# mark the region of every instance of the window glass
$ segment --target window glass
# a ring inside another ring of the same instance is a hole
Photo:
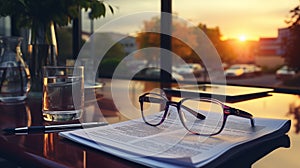
[[[277,88],[300,89],[300,76],[298,72],[300,68],[299,51],[296,46],[300,40],[296,37],[300,30],[297,25],[291,30],[292,23],[287,23],[291,18],[290,10],[295,8],[300,3],[295,0],[290,1],[280,0],[271,1],[263,0],[230,0],[226,1],[220,0],[192,0],[188,1],[172,0],[173,17],[172,30],[172,61],[164,64],[172,64],[172,79],[187,81],[195,79],[199,82],[210,82],[213,78],[216,82],[220,78],[225,78],[228,84],[246,85]],[[149,11],[160,12],[160,1],[147,0],[141,1],[128,0],[124,1],[118,0],[112,0],[107,2],[115,6],[115,13],[93,21],[93,28],[97,34],[106,32],[105,40],[113,39],[115,42],[104,56],[99,67],[99,75],[105,77],[113,75],[115,69],[123,61],[122,74],[119,76],[133,75],[139,79],[159,79],[160,71],[160,49],[145,50],[149,48],[160,48],[160,37],[158,32],[160,28],[160,15],[144,14]],[[208,46],[203,46],[203,36],[196,34],[197,30],[201,30],[209,40],[218,55],[220,62],[211,64],[207,63],[207,58],[210,54],[197,53],[197,50]],[[85,13],[83,17],[83,31],[88,32],[92,31],[91,22]],[[111,29],[104,30],[105,25],[115,22],[118,23],[115,27],[107,26]],[[217,64],[217,68],[212,65]]]

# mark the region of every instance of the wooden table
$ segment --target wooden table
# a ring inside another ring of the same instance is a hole
[[[18,165],[22,167],[72,167],[81,168],[104,167],[143,167],[143,166],[111,155],[106,153],[89,148],[59,137],[58,133],[39,133],[23,135],[6,135],[1,131],[0,136],[0,167],[14,167]],[[270,96],[232,103],[229,105],[248,111],[256,117],[264,117],[292,119],[292,127],[287,136],[284,136],[271,141],[266,145],[259,145],[254,148],[245,151],[241,151],[238,158],[234,157],[226,160],[222,166],[238,167],[242,166],[253,167],[299,167],[300,141],[300,96],[296,95],[276,93],[271,93]],[[85,112],[80,120],[68,122],[72,123],[98,121],[107,121],[111,123],[121,122],[129,119],[126,113],[122,113],[120,109],[128,109],[132,106],[138,108],[137,98],[141,94],[160,87],[160,83],[154,82],[117,80],[119,81],[104,80],[105,84],[103,88],[96,90],[87,90],[86,95]],[[0,104],[0,128],[16,127],[38,125],[60,124],[62,123],[54,123],[44,122],[42,118],[41,107],[41,100],[36,98],[29,97],[25,102],[11,105]],[[174,100],[179,98],[173,97]]]

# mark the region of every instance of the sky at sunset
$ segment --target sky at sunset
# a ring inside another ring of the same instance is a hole
[[[288,27],[284,21],[288,18],[289,10],[299,4],[299,0],[172,0],[173,9],[173,13],[176,13],[180,17],[190,21],[194,24],[203,23],[210,27],[219,27],[223,36],[227,38],[239,38],[257,40],[261,37],[276,37],[278,28]],[[95,22],[95,30],[110,20],[136,13],[153,11],[158,12],[160,11],[160,0],[108,0],[106,2],[116,7],[115,15],[108,13],[106,18],[97,19]],[[128,34],[139,31],[142,26],[142,20],[136,19],[136,23],[124,22],[120,22],[119,32]],[[83,28],[86,32],[90,30],[90,22],[88,21],[87,16],[83,16]]]

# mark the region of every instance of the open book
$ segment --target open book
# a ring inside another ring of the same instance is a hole
[[[105,126],[64,132],[62,132],[58,135],[91,147],[137,163],[153,167],[199,167],[209,165],[217,165],[215,161],[226,159],[238,151],[243,150],[256,144],[267,142],[272,139],[280,137],[290,130],[291,120],[286,120],[259,118],[255,118],[255,128],[249,127],[249,121],[238,117],[229,117],[224,129],[220,134],[210,137],[195,135],[188,132],[181,124],[179,118],[168,118],[161,126],[155,127],[145,124],[142,119],[131,120]]]

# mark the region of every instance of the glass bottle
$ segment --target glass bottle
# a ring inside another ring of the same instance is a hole
[[[23,101],[26,98],[31,86],[30,79],[30,75],[28,67],[24,61],[22,57],[21,46],[20,46],[22,39],[21,37],[0,37],[0,43],[1,47],[0,58],[0,101],[6,103],[10,103]]]

